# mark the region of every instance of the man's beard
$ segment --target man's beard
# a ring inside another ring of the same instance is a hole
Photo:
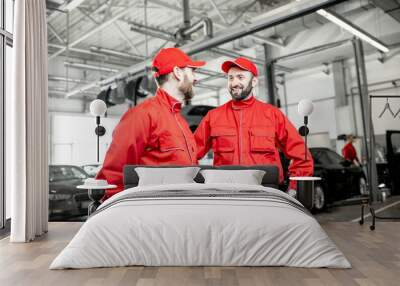
[[[239,94],[233,92],[233,88],[231,87],[229,91],[231,95],[233,100],[238,101],[244,100],[245,99],[251,94],[253,89],[252,85],[252,81],[250,80],[247,86],[244,89],[241,85],[240,88],[242,89],[240,93],[237,93]]]
[[[185,102],[186,101],[191,100],[194,96],[193,85],[189,80],[187,75],[185,74],[184,76],[182,85],[179,88],[179,90],[183,93]]]

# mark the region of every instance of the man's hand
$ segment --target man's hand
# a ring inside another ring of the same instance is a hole
[[[297,192],[297,191],[293,189],[289,189],[287,192],[288,195],[294,198],[296,198]]]

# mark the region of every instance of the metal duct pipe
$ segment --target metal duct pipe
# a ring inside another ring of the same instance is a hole
[[[183,16],[184,28],[186,29],[190,27],[191,26],[190,17],[190,13],[189,0],[183,0]]]
[[[226,33],[222,33],[218,36],[207,40],[197,41],[189,44],[181,48],[188,54],[193,54],[234,40],[269,28],[314,12],[316,11],[344,1],[345,0],[328,0],[322,1],[314,0],[316,1],[310,0],[311,1],[297,2],[297,7],[293,7],[290,11],[286,10],[282,10],[278,13],[272,15],[266,19],[254,22],[246,26],[236,28],[236,26],[231,27]]]
[[[172,39],[170,36],[159,33],[152,30],[147,29],[143,29],[135,27],[131,27],[130,30],[138,33],[151,36],[157,38],[165,40],[172,41],[174,42],[175,40],[172,36]]]
[[[117,51],[105,48],[92,46],[89,50],[98,53],[114,56],[119,57],[127,58],[135,60],[144,60],[145,58],[144,56],[128,53]]]
[[[131,25],[130,30],[141,34],[148,35],[161,39],[174,42],[176,41],[175,36],[174,34],[166,30],[154,27],[144,25],[140,23],[130,21],[127,23]]]
[[[284,43],[274,39],[270,38],[265,38],[260,36],[254,35],[250,35],[251,38],[257,42],[266,43],[276,47],[284,47],[285,45]],[[174,11],[181,12],[181,8],[177,6],[172,5],[163,1],[157,0],[148,0],[148,1],[157,5]],[[216,26],[222,29],[226,29],[234,24],[234,22],[230,23],[229,25],[217,23],[218,22],[214,22],[214,27]],[[192,15],[199,17],[203,17],[203,16],[202,12],[194,10],[194,12],[192,9]]]
[[[200,52],[251,34],[277,25],[314,12],[319,9],[322,9],[346,1],[344,0],[308,0],[310,1],[295,2],[296,6],[291,7],[291,9],[280,9],[280,11],[272,14],[270,16],[243,27],[239,25],[233,26],[223,31],[213,38],[205,40],[203,39],[181,47],[181,49],[190,55]],[[145,72],[146,67],[150,67],[153,60],[149,59],[145,61],[132,66],[123,70],[119,73],[107,79],[92,83],[79,88],[70,92],[69,96],[97,86],[107,85],[118,79],[131,75],[142,74]]]
[[[115,73],[119,71],[116,69],[111,68],[107,67],[98,66],[85,64],[72,62],[64,62],[64,65],[67,66],[76,68],[81,69],[92,70],[109,72],[113,72]]]
[[[88,81],[80,79],[66,78],[67,77],[53,76],[49,75],[48,78],[48,80],[53,81],[66,81],[71,82],[84,84],[88,83]]]
[[[204,17],[188,28],[181,31],[181,36],[182,34],[183,38],[188,38],[189,36],[202,28],[203,28],[204,35],[210,38],[213,36],[213,28],[212,21],[210,18]]]
[[[100,54],[92,51],[78,48],[71,48],[70,46],[69,50],[77,53],[85,54],[93,56],[93,55],[101,57],[105,59],[108,57],[103,54]],[[61,45],[52,43],[48,43],[48,47],[56,48],[61,49],[66,48],[66,46],[65,45]]]

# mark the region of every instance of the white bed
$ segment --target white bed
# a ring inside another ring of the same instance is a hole
[[[233,184],[204,184],[192,183],[158,186],[140,186],[128,189],[114,196],[101,205],[97,211],[81,228],[72,240],[51,264],[50,269],[108,267],[135,265],[158,266],[276,266],[350,268],[350,264],[342,253],[330,239],[314,218],[294,199],[279,190],[262,186]]]

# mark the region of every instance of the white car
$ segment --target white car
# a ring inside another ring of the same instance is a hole
[[[89,176],[90,177],[94,178],[97,174],[99,170],[100,170],[102,165],[98,163],[92,163],[94,164],[90,164],[82,165],[81,167]]]

